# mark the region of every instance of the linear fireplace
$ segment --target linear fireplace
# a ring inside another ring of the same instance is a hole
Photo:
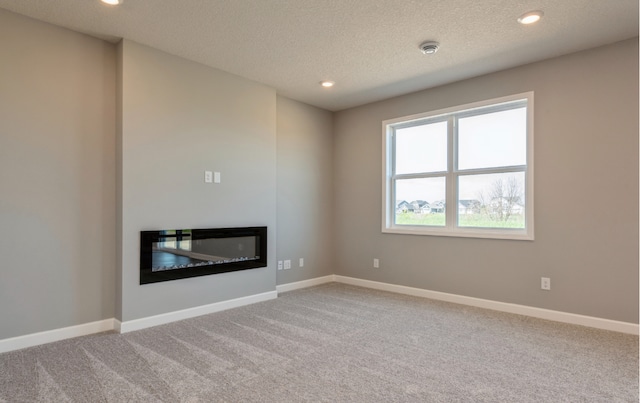
[[[146,231],[141,231],[140,278],[140,284],[145,284],[179,279],[255,268],[267,266],[267,227],[244,227],[237,228],[193,229]]]

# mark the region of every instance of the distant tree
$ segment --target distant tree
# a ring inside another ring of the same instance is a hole
[[[514,213],[516,206],[521,205],[523,200],[523,189],[519,180],[514,177],[510,177],[505,180],[500,178],[492,182],[489,188],[478,193],[478,198],[481,204],[481,211],[495,221],[501,221],[506,222]]]

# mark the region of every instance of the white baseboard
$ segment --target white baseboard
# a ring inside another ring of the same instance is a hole
[[[277,298],[278,293],[300,289],[331,282],[336,282],[402,294],[427,298],[488,309],[566,323],[636,335],[640,334],[640,326],[637,324],[520,305],[458,295],[343,276],[337,275],[331,275],[277,286],[275,291],[268,292],[154,316],[130,321],[122,322],[114,318],[84,324],[0,340],[0,353],[12,351],[62,340],[112,330],[124,333],[238,307]]]
[[[327,275],[329,276],[320,277],[301,281],[279,285],[275,286],[278,293],[279,293],[301,289],[323,284],[333,282],[335,282],[335,275]]]
[[[36,333],[0,340],[0,353],[12,351],[35,346],[62,340],[101,332],[113,330],[115,319],[108,319],[99,321]]]
[[[121,333],[125,333],[151,327],[169,323],[194,317],[252,304],[277,298],[277,291],[271,291],[263,293],[234,299],[196,307],[167,313],[124,322],[117,321],[115,324],[116,329]]]
[[[410,287],[335,275],[336,282],[402,294],[427,298],[510,313],[571,324],[636,335],[640,334],[640,326],[636,324],[576,314],[521,305],[452,294]]]
[[[0,353],[12,351],[67,339],[101,332],[114,330],[120,333],[124,333],[181,320],[265,301],[277,298],[277,290],[268,292],[211,304],[144,318],[135,320],[122,322],[113,318],[90,323],[21,336],[0,340]]]

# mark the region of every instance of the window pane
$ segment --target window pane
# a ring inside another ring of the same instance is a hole
[[[527,111],[525,107],[515,109],[468,117],[459,119],[458,124],[458,170],[521,165],[526,165],[526,121]]]
[[[508,173],[460,176],[458,182],[458,226],[463,227],[492,228],[525,228],[525,175],[523,171],[514,173]]]
[[[395,174],[417,173],[438,172],[447,170],[447,121],[404,128],[396,129],[395,134]]]
[[[446,183],[445,177],[438,177],[434,178],[404,179],[395,181],[396,198],[395,207],[395,223],[399,225],[413,225],[444,226],[446,221],[445,216],[445,205]]]

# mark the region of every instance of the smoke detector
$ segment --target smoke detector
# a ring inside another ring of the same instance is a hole
[[[429,41],[422,43],[419,47],[423,54],[433,54],[437,52],[439,48],[440,44],[438,42],[432,41]]]

